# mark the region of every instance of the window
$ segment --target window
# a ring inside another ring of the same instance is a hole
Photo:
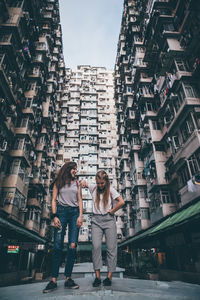
[[[13,203],[13,205],[15,205],[20,208],[25,208],[25,200],[21,193],[17,190],[16,189]]]
[[[172,202],[171,199],[169,192],[170,191],[161,191],[161,199],[162,203],[171,203]]]
[[[197,160],[196,155],[192,155],[188,160],[189,165],[190,169],[192,175],[194,175],[199,172],[200,169],[199,164]]]
[[[80,230],[80,234],[83,235],[87,234],[88,230],[87,228],[81,227]]]
[[[165,148],[164,145],[160,144],[155,144],[155,150],[158,151],[165,152]]]
[[[194,126],[191,116],[189,116],[185,121],[181,127],[180,128],[181,134],[183,139],[183,143],[184,142],[190,137],[194,130]]]
[[[26,217],[26,219],[36,221],[38,224],[39,220],[39,212],[34,209],[30,209],[27,214]]]
[[[24,146],[24,143],[25,139],[23,138],[17,138],[14,144],[14,150],[23,150]]]
[[[33,98],[26,98],[24,106],[24,108],[30,108],[33,100]]]
[[[0,37],[0,42],[9,42],[11,35],[9,34],[1,34]]]
[[[180,143],[179,138],[178,136],[174,136],[172,137],[173,145],[174,149],[176,150],[180,147]]]
[[[200,112],[196,112],[194,116],[195,118],[195,122],[197,126],[198,129],[200,129]]]
[[[9,206],[9,204],[13,204],[15,191],[15,188],[3,188],[2,191],[2,197],[4,201],[4,205],[8,204]]]
[[[144,48],[142,47],[136,47],[136,52],[140,53],[144,53]]]
[[[20,164],[20,160],[18,159],[14,159],[13,162],[12,162],[10,167],[9,174],[18,174]]]
[[[83,201],[83,209],[85,209],[86,211],[87,207],[87,201]]]
[[[28,118],[24,118],[21,120],[20,127],[27,127],[28,122]]]
[[[141,208],[141,219],[150,219],[150,217],[149,208]]]
[[[194,98],[198,97],[196,92],[194,88],[192,86],[184,84],[185,96],[187,97]]]
[[[181,97],[180,96],[176,98],[173,102],[176,113],[177,113],[180,107],[181,107],[182,101]]]
[[[174,26],[172,23],[165,23],[167,24],[163,24],[163,30],[166,31],[175,31]]]
[[[178,174],[180,179],[180,183],[181,187],[187,184],[187,182],[190,178],[190,175],[187,164],[185,163],[183,167],[178,171]]]
[[[160,124],[158,121],[152,121],[153,130],[160,130],[161,129]]]
[[[178,70],[181,71],[188,71],[188,67],[187,63],[180,59],[175,59],[175,63]]]

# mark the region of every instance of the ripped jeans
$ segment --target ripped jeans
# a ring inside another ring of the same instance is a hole
[[[66,228],[67,224],[68,226],[68,242],[66,262],[65,269],[65,275],[66,277],[70,277],[72,273],[73,268],[76,257],[76,248],[78,239],[79,229],[76,223],[79,216],[79,207],[72,207],[68,206],[66,207],[59,205],[58,204],[57,209],[57,214],[61,224],[62,228],[55,228],[54,231],[54,246],[52,260],[52,277],[53,277],[57,278],[59,273],[59,269],[61,261],[63,247],[64,245],[64,239]],[[76,244],[75,248],[72,248],[71,246],[72,242]]]

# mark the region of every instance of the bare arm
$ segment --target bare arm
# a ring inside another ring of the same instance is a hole
[[[51,206],[52,210],[52,214],[56,214],[56,201],[58,193],[58,189],[55,183],[53,187],[52,199]],[[56,227],[60,227],[61,225],[59,218],[56,215],[53,219],[54,223],[55,228]]]
[[[117,211],[122,207],[123,207],[124,203],[125,203],[122,197],[120,195],[119,197],[114,200],[117,200],[119,202],[114,206],[116,207],[114,207],[111,209],[110,209],[109,213],[113,214]]]
[[[82,193],[82,189],[81,184],[79,184],[78,189],[78,196],[79,212],[79,216],[77,220],[77,226],[80,227],[82,225],[83,221],[82,222],[83,212],[83,208]]]

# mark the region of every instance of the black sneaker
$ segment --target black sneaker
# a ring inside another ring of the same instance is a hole
[[[56,288],[57,290],[57,283],[55,283],[52,281],[50,281],[47,285],[46,287],[43,291],[43,293],[47,293],[55,290]]]
[[[106,286],[111,286],[112,285],[112,281],[107,277],[107,278],[103,280],[103,285]]]
[[[95,279],[92,285],[94,286],[92,287],[97,287],[101,285],[101,279],[95,278]]]
[[[74,289],[78,289],[79,287],[74,281],[74,279],[73,281],[70,277],[68,280],[66,280],[64,284],[65,288]]]

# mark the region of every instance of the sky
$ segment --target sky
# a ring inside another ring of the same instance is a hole
[[[99,65],[113,71],[117,52],[117,46],[121,24],[123,5],[124,0],[59,0],[60,6],[60,13],[63,41],[63,50],[66,67],[76,69],[77,65],[88,65],[96,67]]]

